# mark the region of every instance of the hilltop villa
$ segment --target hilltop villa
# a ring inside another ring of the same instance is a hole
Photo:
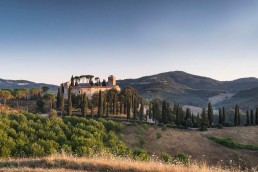
[[[90,75],[83,75],[78,77],[79,76],[74,77],[72,76],[71,80],[62,84],[61,85],[62,88],[64,93],[64,98],[67,99],[68,99],[68,90],[71,85],[73,95],[74,94],[77,95],[78,95],[86,93],[87,96],[90,100],[92,96],[92,95],[99,92],[100,90],[103,91],[109,90],[111,89],[115,89],[120,92],[120,88],[117,84],[116,86],[116,78],[112,75],[108,77],[108,81],[107,84],[105,80],[101,83],[99,78],[97,77],[95,77],[95,79],[96,83],[93,83],[93,80],[94,76]]]

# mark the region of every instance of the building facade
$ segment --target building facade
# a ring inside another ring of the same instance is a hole
[[[63,83],[64,98],[67,99],[68,99],[68,90],[70,86],[73,94],[78,95],[83,95],[85,92],[87,96],[90,100],[92,97],[92,95],[96,94],[94,93],[99,93],[100,89],[102,91],[112,90],[110,89],[116,89],[119,93],[121,89],[120,88],[117,84],[116,86],[116,78],[112,75],[108,77],[108,81],[105,85],[101,84],[97,85],[98,84],[92,85],[88,83],[90,82],[80,82],[80,79],[78,80],[79,77],[75,77],[77,78],[77,84],[75,85],[70,83],[72,82],[70,81]]]

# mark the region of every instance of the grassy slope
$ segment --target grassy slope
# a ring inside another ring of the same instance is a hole
[[[154,154],[160,156],[162,152],[166,152],[172,156],[178,153],[186,153],[192,156],[192,159],[199,161],[204,161],[211,165],[219,165],[228,166],[231,159],[234,165],[238,166],[240,163],[242,167],[251,167],[258,166],[258,151],[243,150],[237,149],[232,149],[219,144],[212,141],[207,138],[207,136],[211,136],[230,137],[234,139],[238,142],[244,144],[254,144],[258,145],[258,127],[245,127],[233,128],[215,129],[211,129],[206,132],[192,131],[173,129],[167,129],[163,132],[161,128],[150,127],[145,129],[140,126],[127,126],[124,130],[124,137],[123,139],[128,146],[133,149],[139,147],[146,149],[150,154]],[[157,139],[157,133],[161,133],[161,137]],[[141,145],[142,141],[146,143],[142,147]]]
[[[150,171],[165,172],[163,171],[180,172],[221,172],[225,170],[218,167],[209,167],[204,164],[199,165],[193,164],[188,167],[180,165],[174,165],[170,164],[162,163],[158,161],[142,162],[136,161],[129,159],[123,159],[116,157],[100,157],[84,158],[80,158],[58,155],[60,156],[55,156],[42,158],[20,159],[16,159],[0,160],[0,171],[45,171],[53,171],[57,172],[72,171],[121,171],[141,171],[145,172]],[[227,169],[226,171],[236,171],[233,169]]]

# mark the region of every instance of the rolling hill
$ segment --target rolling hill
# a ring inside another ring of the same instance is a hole
[[[130,79],[120,80],[116,82],[123,88],[127,86],[130,86],[136,89],[139,94],[143,97],[149,100],[156,98],[167,99],[171,104],[175,102],[184,105],[188,105],[202,107],[207,107],[208,99],[215,96],[222,97],[221,100],[216,100],[214,105],[218,104],[222,101],[228,97],[218,96],[222,94],[229,95],[233,95],[245,90],[258,87],[258,78],[241,78],[236,80],[230,81],[220,81],[210,78],[190,74],[180,71],[175,71],[173,72],[169,72],[157,74],[158,75],[147,76],[135,79]]]
[[[42,88],[43,86],[47,86],[49,87],[51,91],[57,91],[58,86],[52,84],[38,83],[33,82],[25,80],[9,80],[1,79],[0,77],[0,89],[11,89],[28,88]]]

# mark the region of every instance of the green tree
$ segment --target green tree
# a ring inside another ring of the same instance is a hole
[[[137,108],[137,103],[138,102],[134,101],[133,112],[133,119],[136,120]]]
[[[60,104],[62,115],[64,114],[64,106],[65,104],[64,93],[61,93],[61,98],[60,103],[62,104]]]
[[[246,115],[247,119],[246,124],[248,127],[250,125],[249,112],[247,109]]]
[[[94,115],[94,108],[92,104],[91,106],[91,115],[92,119]]]
[[[45,94],[49,89],[49,87],[47,86],[43,86],[42,89]]]
[[[170,110],[169,103],[167,101],[163,100],[162,105],[162,113],[161,111],[162,117],[162,123],[166,124],[169,123]]]
[[[102,100],[102,92],[100,89],[99,93],[98,106],[98,117],[102,116],[103,109]]]
[[[210,121],[208,119],[207,113],[205,109],[206,108],[203,108],[201,116],[200,130],[202,131],[206,131]]]
[[[72,108],[73,110],[72,103],[72,90],[71,85],[68,90],[68,103],[67,110],[67,114],[71,116],[72,114]]]
[[[222,111],[222,125],[225,125],[226,120],[226,116],[225,109],[223,106]]]
[[[56,101],[56,107],[58,110],[61,106],[61,95],[60,88],[58,88],[57,96]]]
[[[220,107],[219,112],[219,124],[222,124],[222,111]]]
[[[30,93],[32,95],[32,99],[36,100],[36,99],[40,97],[40,95],[43,91],[42,88],[31,88]]]
[[[83,99],[81,109],[82,115],[86,117],[87,114],[88,104],[86,93],[83,94]]]
[[[208,108],[208,117],[209,123],[209,127],[212,127],[213,121],[213,111],[211,103],[209,101]]]
[[[4,100],[4,105],[6,105],[6,101],[12,98],[13,98],[13,97],[10,91],[6,90],[0,90],[0,98]]]
[[[26,96],[25,92],[23,90],[19,89],[15,89],[14,92],[14,96],[16,99],[16,103],[18,110],[20,108],[19,105],[19,100],[20,100]]]
[[[251,116],[250,114],[251,118],[250,123],[252,125],[254,125],[254,114],[252,109],[251,112]]]
[[[53,103],[55,102],[56,98],[54,94],[46,94],[43,96],[43,100],[45,103],[50,105],[50,109],[53,109]]]
[[[234,121],[234,125],[237,126],[238,124],[239,108],[238,104],[237,106],[236,104],[235,109]]]
[[[141,123],[143,120],[144,112],[144,108],[143,101],[141,101],[140,112],[140,119]]]
[[[130,100],[128,98],[127,103],[127,118],[129,121],[130,117],[130,115],[131,111],[130,113],[131,109]]]

